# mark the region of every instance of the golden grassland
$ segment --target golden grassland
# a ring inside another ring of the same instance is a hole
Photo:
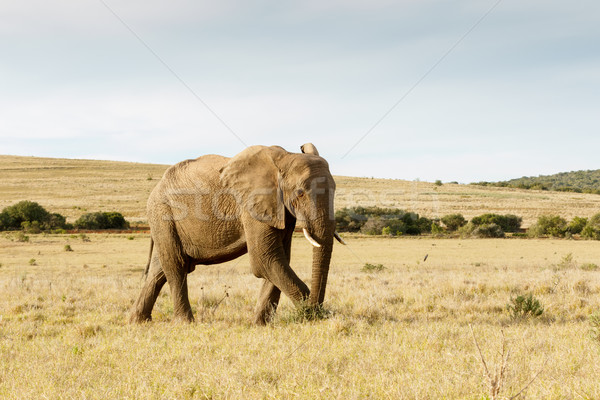
[[[415,399],[419,398],[484,399],[491,392],[468,325],[472,327],[491,370],[497,363],[504,336],[510,355],[501,395],[514,396],[541,370],[540,374],[519,398],[540,399],[600,398],[600,343],[590,335],[589,315],[600,308],[600,272],[584,266],[600,261],[600,245],[591,241],[502,239],[474,240],[422,238],[406,239],[347,237],[348,247],[336,246],[333,257],[326,304],[332,316],[322,321],[299,321],[290,301],[284,297],[275,321],[267,327],[252,326],[250,320],[260,281],[250,274],[247,255],[223,265],[201,266],[189,276],[190,296],[198,322],[190,325],[171,322],[172,307],[167,290],[163,290],[155,309],[153,322],[142,325],[128,325],[129,310],[139,290],[149,242],[148,234],[88,234],[86,238],[74,235],[30,235],[29,242],[15,242],[15,234],[0,236],[0,398],[272,398]],[[532,292],[546,308],[540,318],[513,322],[505,307],[512,297]],[[305,280],[310,276],[310,246],[300,237],[294,239],[292,265]],[[368,273],[361,270],[365,263],[384,264],[384,271]],[[63,250],[68,243],[73,251]]]
[[[317,321],[303,321],[285,296],[273,324],[260,328],[249,323],[261,282],[251,274],[247,255],[223,265],[199,266],[189,277],[190,295],[197,321],[193,324],[172,323],[172,306],[166,286],[156,304],[151,324],[128,325],[129,310],[139,292],[149,244],[148,234],[29,235],[28,242],[19,242],[17,233],[0,233],[0,398],[65,398],[328,399],[492,399],[492,392],[470,326],[492,373],[499,365],[503,343],[510,354],[498,398],[510,398],[526,387],[519,399],[600,399],[600,340],[591,334],[590,315],[600,311],[600,244],[596,241],[569,240],[396,238],[345,236],[349,246],[335,245],[326,299],[329,318]],[[127,163],[0,156],[0,208],[25,199],[39,202],[50,211],[66,215],[71,222],[85,211],[122,211],[132,221],[144,221],[145,199],[167,166]],[[468,218],[486,212],[511,213],[523,216],[528,225],[540,214],[555,213],[564,217],[589,216],[600,211],[600,196],[493,188],[446,184],[438,188],[431,183],[338,177],[337,206],[364,205],[395,206],[435,217],[458,211]],[[518,295],[531,293],[545,306],[541,317],[513,321],[505,306]],[[294,237],[291,265],[305,281],[310,277],[311,246],[301,237]],[[366,263],[384,265],[380,272],[362,271]]]
[[[85,212],[102,211],[120,211],[130,221],[144,221],[147,197],[168,166],[164,165],[86,160],[57,159],[11,156],[0,156],[0,209],[22,200],[37,201],[50,211],[62,214],[72,222]],[[336,208],[359,205],[368,206],[396,207],[431,217],[438,217],[453,213],[461,213],[468,219],[486,212],[506,214],[512,213],[523,217],[525,227],[534,223],[538,216],[546,214],[557,214],[570,220],[573,216],[589,217],[600,211],[600,195],[539,191],[452,184],[436,185],[426,182],[346,177],[337,177]]]

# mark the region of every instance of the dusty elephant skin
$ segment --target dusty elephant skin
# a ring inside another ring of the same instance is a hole
[[[251,146],[232,158],[209,155],[181,162],[168,169],[148,199],[147,210],[152,239],[145,283],[131,315],[131,322],[150,321],[152,309],[162,287],[168,281],[174,306],[174,318],[189,321],[194,320],[187,293],[187,274],[193,271],[197,265],[208,265],[229,261],[249,252],[252,273],[263,281],[253,321],[257,324],[264,324],[271,319],[277,307],[282,291],[297,305],[307,302],[309,306],[317,307],[323,303],[332,249],[335,227],[333,202],[335,185],[326,160],[319,156],[314,145],[307,143],[301,147],[303,153],[291,153],[278,146]],[[296,224],[303,228],[306,237],[314,246],[311,284],[310,288],[297,276],[290,266],[291,239]]]

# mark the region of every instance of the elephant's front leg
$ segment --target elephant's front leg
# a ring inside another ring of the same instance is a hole
[[[258,325],[264,325],[268,322],[270,322],[274,315],[277,308],[281,292],[273,283],[265,279],[264,280],[259,296],[258,302],[256,306],[254,318],[254,323]]]
[[[285,294],[298,306],[308,299],[310,292],[308,287],[296,274],[289,265],[289,248],[286,253],[286,244],[284,232],[270,228],[263,228],[259,222],[250,221],[245,223],[248,250],[252,271],[258,278],[263,278],[267,281],[263,285],[256,310],[255,321],[260,323],[261,317],[272,313],[273,309],[268,305],[275,305],[279,296],[278,289]]]
[[[255,310],[254,323],[258,325],[264,325],[272,320],[277,308],[281,293],[280,289],[276,287],[273,283],[265,279],[259,295],[259,298]],[[282,237],[283,249],[285,253],[287,264],[289,265],[291,258],[291,243],[295,225],[295,220],[289,216],[286,220],[286,228],[283,233]]]

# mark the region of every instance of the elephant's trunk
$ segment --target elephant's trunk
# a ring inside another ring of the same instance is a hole
[[[323,218],[319,228],[311,230],[316,240],[322,246],[318,247],[313,247],[313,253],[312,274],[309,301],[310,306],[322,305],[324,299],[332,251],[334,235],[334,221],[331,221],[327,218]]]

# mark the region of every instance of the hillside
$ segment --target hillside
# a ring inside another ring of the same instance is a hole
[[[506,181],[494,182],[479,182],[474,185],[520,188],[521,189],[529,189],[563,191],[600,194],[600,170],[584,170],[580,171],[565,172],[551,175],[542,175],[535,177],[526,177],[518,178]]]
[[[0,156],[0,209],[22,200],[37,201],[50,211],[64,214],[71,223],[84,212],[101,211],[120,211],[131,221],[144,221],[147,197],[168,166],[163,165],[105,161],[43,158],[13,156]],[[372,205],[405,209],[430,217],[439,217],[452,213],[462,213],[467,219],[486,212],[515,214],[524,217],[524,227],[528,226],[542,214],[558,214],[569,219],[575,216],[588,217],[600,211],[600,196],[592,194],[556,192],[499,187],[450,184],[439,186],[426,182],[345,177],[336,177],[338,189],[336,195],[336,208],[359,205],[367,206]]]

